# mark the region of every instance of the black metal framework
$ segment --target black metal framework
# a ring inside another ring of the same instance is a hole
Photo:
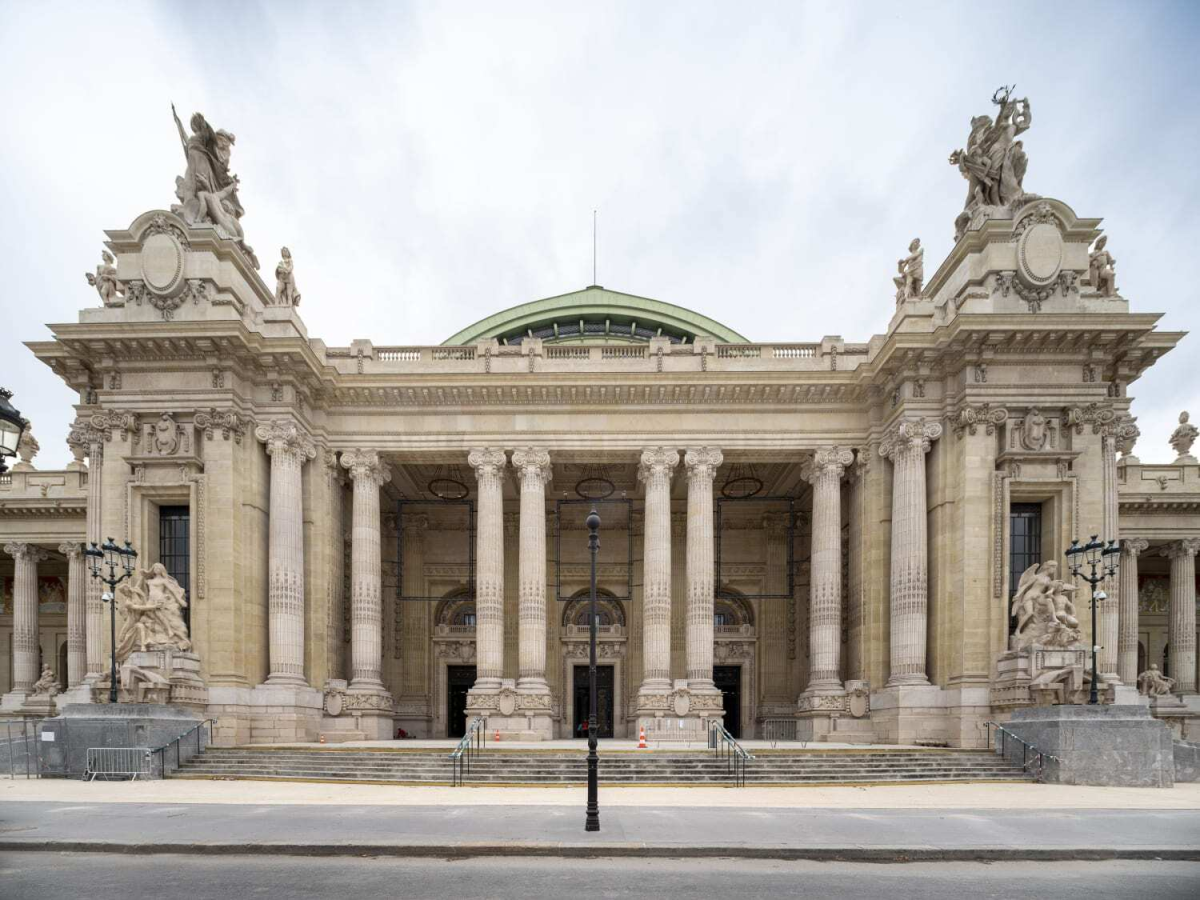
[[[632,524],[632,500],[626,499],[591,500],[580,499],[561,499],[556,501],[556,516],[560,527],[556,530],[555,543],[555,600],[565,602],[576,599],[579,595],[564,596],[562,592],[562,527],[564,506],[583,507],[603,512],[605,507],[624,507],[624,516],[627,538],[627,575],[625,597],[606,592],[604,596],[625,602],[633,602],[634,540]],[[605,514],[606,521],[613,521],[609,514]],[[620,521],[619,513],[615,518]]]
[[[407,602],[427,602],[444,600],[447,596],[405,596],[404,591],[404,554],[403,550],[404,518],[406,509],[456,506],[465,508],[467,519],[467,547],[468,567],[466,592],[457,596],[476,600],[476,561],[475,557],[476,541],[476,522],[475,503],[471,500],[400,500],[396,501],[397,569],[396,600]]]
[[[715,521],[715,574],[716,596],[758,600],[769,599],[792,599],[794,595],[795,575],[795,498],[787,496],[722,497],[717,496],[714,503]],[[722,532],[723,511],[725,504],[742,504],[750,503],[786,509],[787,515],[786,556],[786,590],[781,593],[770,593],[764,592],[756,594],[735,593],[723,591],[722,586],[725,582],[722,576]]]
[[[170,574],[184,590],[188,604],[183,611],[183,617],[186,625],[191,628],[190,560],[190,507],[186,505],[159,506],[159,560]]]
[[[1016,593],[1021,575],[1031,566],[1042,562],[1042,505],[1038,503],[1014,503],[1010,506],[1009,529],[1009,557],[1010,583],[1008,595],[1009,605],[1010,633],[1015,630],[1016,624],[1012,608],[1012,600]]]

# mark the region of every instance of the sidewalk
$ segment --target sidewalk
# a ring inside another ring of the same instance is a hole
[[[1151,859],[1200,860],[1200,789],[1195,785],[1163,790],[1016,785],[949,785],[843,788],[736,789],[602,788],[600,833],[584,833],[584,789],[416,788],[241,782],[160,782],[91,784],[49,780],[0,783],[0,851],[95,851],[142,854],[151,853],[425,857],[520,856],[732,857],[739,858],[869,860],[1028,860]]]

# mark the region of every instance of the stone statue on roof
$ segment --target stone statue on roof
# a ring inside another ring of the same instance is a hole
[[[1021,142],[1015,139],[1030,127],[1032,119],[1028,98],[1012,99],[1013,86],[1003,86],[994,93],[992,101],[998,108],[995,120],[986,114],[971,119],[971,129],[965,149],[958,149],[951,153],[949,160],[968,182],[968,191],[963,213],[959,217],[957,232],[960,237],[974,211],[982,207],[1007,207],[1024,198],[1023,180],[1028,161]]]
[[[908,300],[919,298],[923,287],[924,272],[923,267],[923,259],[924,249],[920,246],[920,238],[914,238],[908,248],[908,255],[898,261],[898,275],[893,278],[896,289],[896,301],[898,305]]]
[[[237,176],[229,171],[231,152],[236,139],[232,133],[212,127],[201,113],[194,113],[190,119],[191,135],[187,135],[173,105],[172,112],[184,152],[187,167],[184,175],[176,179],[176,195],[180,202],[170,208],[190,225],[206,224],[213,225],[222,237],[236,241],[257,270],[259,263],[253,251],[246,243],[240,220],[244,211],[237,194],[239,183]]]

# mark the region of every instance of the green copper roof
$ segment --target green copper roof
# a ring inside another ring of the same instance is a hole
[[[519,343],[531,334],[549,343],[578,342],[642,343],[657,335],[668,337],[674,342],[692,342],[697,337],[712,337],[722,343],[747,343],[746,338],[714,320],[679,306],[648,298],[612,291],[594,285],[579,291],[525,303],[494,314],[460,331],[445,341],[444,345],[469,345],[481,340],[497,339],[502,343]]]

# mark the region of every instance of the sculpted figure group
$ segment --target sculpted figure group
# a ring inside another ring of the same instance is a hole
[[[896,301],[898,305],[907,300],[920,298],[923,287],[923,260],[924,248],[921,247],[919,238],[915,238],[908,247],[908,255],[898,261],[898,275],[893,278],[896,289]]]
[[[1077,588],[1058,579],[1058,564],[1052,561],[1031,566],[1022,574],[1013,602],[1013,612],[1017,619],[1016,636],[1017,649],[1023,649],[1034,644],[1061,649],[1073,649],[1079,646],[1081,634],[1072,595]]]
[[[134,649],[142,651],[167,648],[183,651],[190,650],[191,644],[182,611],[187,605],[185,591],[160,563],[156,563],[148,570],[139,570],[127,581],[118,587],[116,593],[124,619],[117,637],[117,658],[124,661]]]
[[[1162,697],[1170,694],[1175,681],[1161,673],[1156,664],[1151,664],[1149,668],[1138,676],[1137,684],[1140,693],[1149,697]]]
[[[956,239],[965,231],[973,212],[980,207],[1006,207],[1024,197],[1023,180],[1028,162],[1022,143],[1015,138],[1030,128],[1033,119],[1028,98],[1015,99],[1011,97],[1012,87],[1002,87],[993,94],[992,102],[999,108],[994,121],[989,115],[973,117],[966,148],[953,151],[949,158],[950,164],[956,166],[968,183],[968,192],[963,212],[956,221]]]

